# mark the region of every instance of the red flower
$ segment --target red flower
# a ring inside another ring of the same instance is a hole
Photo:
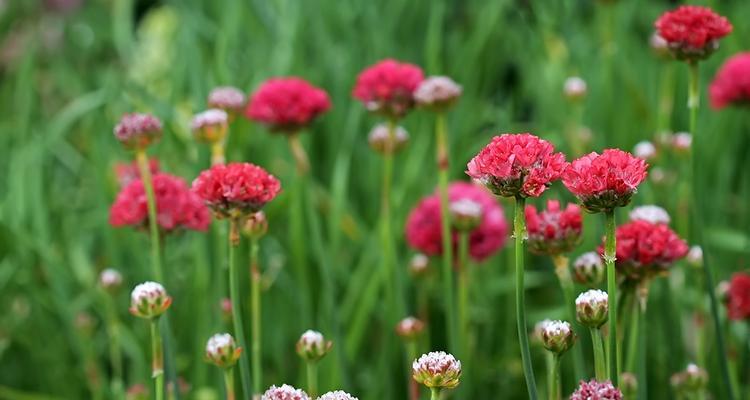
[[[210,215],[208,210],[198,197],[190,191],[185,181],[180,178],[164,173],[158,173],[153,176],[153,183],[157,212],[157,222],[161,230],[166,233],[179,229],[185,229],[205,231],[210,223]],[[149,222],[148,217],[147,200],[142,181],[138,177],[121,190],[117,196],[110,210],[110,225],[117,227],[130,225],[139,228],[146,228]]]
[[[121,188],[126,186],[135,180],[140,178],[140,171],[137,162],[135,161],[129,163],[120,162],[115,164],[114,169],[115,175]],[[158,173],[160,169],[158,159],[153,158],[149,160],[149,168],[152,176]]]
[[[330,109],[331,105],[330,99],[325,91],[312,85],[303,79],[297,77],[273,78],[266,81],[253,93],[245,111],[246,118],[268,125],[271,130],[275,132],[294,133],[307,126],[319,115]]]
[[[359,74],[353,92],[353,97],[361,101],[369,111],[381,114],[391,118],[401,118],[411,110],[415,102],[414,93],[419,85],[424,79],[423,71],[417,66],[407,63],[402,63],[392,59],[387,59],[367,68]]]
[[[471,258],[478,262],[488,258],[503,246],[507,238],[508,228],[502,208],[495,200],[492,195],[483,188],[466,182],[454,182],[449,187],[449,201],[454,202],[465,199],[471,200],[481,205],[482,209],[482,220],[478,227],[471,231],[469,238],[469,251]],[[408,216],[406,227],[406,239],[410,246],[430,256],[442,254],[441,215],[439,195],[436,193],[421,200]],[[452,229],[454,250],[458,243],[458,235],[455,229]]]
[[[745,105],[750,104],[750,52],[743,52],[735,55],[726,61],[719,70],[710,86],[709,91],[712,108],[720,109],[730,105]]]
[[[126,148],[143,149],[160,139],[162,132],[162,124],[160,120],[151,114],[139,113],[123,114],[120,122],[114,127],[114,135]]]
[[[281,190],[280,182],[261,167],[248,163],[230,163],[228,164],[218,164],[203,172],[193,181],[192,189],[219,218],[226,217],[239,217],[259,211],[265,204],[273,199]]]
[[[580,208],[574,204],[570,204],[562,211],[558,200],[547,200],[547,209],[540,212],[532,205],[527,205],[525,209],[525,216],[528,234],[528,242],[530,251],[537,254],[550,255],[556,255],[569,252],[575,248],[580,242],[582,230],[582,218]]]
[[[638,185],[646,178],[648,165],[645,161],[619,149],[607,149],[601,155],[593,152],[578,159],[569,164],[562,175],[563,184],[581,201],[583,208],[590,212],[601,212],[624,206],[628,204]]]
[[[522,134],[505,134],[497,136],[468,163],[466,172],[471,177],[480,181],[497,195],[508,197],[538,197],[554,180],[558,179],[566,164],[563,153],[554,153],[554,148],[552,144],[529,133]]]
[[[750,275],[743,273],[735,273],[732,277],[727,295],[727,305],[728,315],[730,319],[737,320],[747,319],[750,318]]]
[[[580,381],[579,386],[574,393],[570,396],[570,400],[622,400],[623,396],[620,390],[614,387],[610,381],[599,382],[592,378],[589,382],[584,381]]]
[[[668,46],[674,55],[679,59],[693,62],[707,57],[718,48],[720,39],[732,32],[733,27],[726,18],[716,14],[711,8],[698,6],[681,6],[674,10],[666,12],[655,22],[655,26],[660,36],[667,41]]]

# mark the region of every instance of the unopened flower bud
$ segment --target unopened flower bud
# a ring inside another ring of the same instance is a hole
[[[637,393],[638,387],[637,377],[633,373],[627,372],[623,372],[620,376],[620,388],[625,399],[630,399],[635,398]]]
[[[462,87],[448,77],[442,76],[434,76],[424,79],[414,92],[414,99],[419,106],[438,112],[448,110],[458,99],[462,93]]]
[[[424,328],[424,323],[420,320],[414,317],[410,316],[401,320],[396,327],[396,332],[399,336],[408,341],[415,340],[423,332]]]
[[[566,79],[564,86],[564,93],[567,99],[571,101],[577,101],[581,100],[586,97],[587,91],[587,84],[582,78],[575,76]]]
[[[172,302],[172,298],[167,293],[164,287],[158,283],[149,281],[138,285],[134,288],[131,294],[131,302],[130,313],[138,317],[149,319],[157,318],[161,315],[168,309]]]
[[[686,260],[690,265],[695,267],[699,267],[703,265],[703,252],[701,246],[697,245],[693,245],[689,250],[686,256]]]
[[[687,398],[691,398],[699,396],[699,394],[704,392],[708,383],[708,373],[703,369],[694,364],[690,363],[684,371],[679,372],[673,375],[670,380],[671,384],[676,392]]]
[[[544,328],[547,324],[553,321],[550,319],[545,319],[540,321],[535,324],[534,328],[531,333],[530,337],[532,344],[539,345],[543,346],[542,331],[543,333]]]
[[[242,351],[242,348],[237,347],[234,339],[229,333],[225,333],[221,334],[215,334],[209,339],[206,345],[206,360],[221,368],[230,368],[234,366],[239,358]]]
[[[317,398],[317,400],[357,400],[359,399],[341,390],[336,391],[328,392]]]
[[[654,205],[645,205],[643,206],[635,207],[629,214],[630,219],[634,221],[637,220],[641,220],[655,224],[669,224],[671,219],[668,213],[664,208]]]
[[[296,345],[296,350],[299,356],[309,362],[316,362],[323,358],[332,348],[332,341],[326,341],[323,335],[319,332],[311,330],[308,330],[302,334]]]
[[[672,137],[672,146],[674,151],[680,153],[685,153],[689,151],[692,145],[692,135],[687,132],[677,132]]]
[[[645,160],[649,160],[655,157],[657,153],[657,149],[653,143],[649,141],[641,141],[636,144],[632,153],[637,157]]]
[[[455,359],[453,355],[440,351],[438,352],[431,352],[423,355],[412,363],[412,374],[415,381],[429,388],[449,389],[458,386],[461,374],[461,362]]]
[[[215,143],[223,141],[225,138],[228,127],[228,116],[226,112],[220,109],[209,109],[194,116],[192,120],[191,127],[194,136],[198,141],[208,143]]]
[[[144,149],[161,138],[162,132],[162,124],[160,120],[151,114],[139,113],[124,114],[120,121],[114,128],[114,136],[127,148],[140,150]]]
[[[728,280],[723,280],[718,283],[715,291],[717,299],[723,304],[727,304],[730,298],[729,295],[731,284]]]
[[[409,136],[406,130],[400,126],[396,126],[392,137],[391,135],[388,124],[380,123],[375,126],[369,133],[368,140],[370,147],[378,153],[385,154],[389,152],[395,153],[401,150],[408,144]]]
[[[243,233],[247,236],[252,239],[259,239],[265,235],[268,230],[268,222],[265,213],[261,210],[249,215],[243,227]]]
[[[451,221],[454,228],[459,231],[468,232],[476,228],[482,222],[482,207],[479,203],[467,198],[464,198],[450,203],[449,207],[451,215]]]
[[[668,182],[668,180],[670,177],[668,173],[664,169],[660,167],[654,167],[650,172],[649,177],[651,181],[656,185],[663,185]]]
[[[122,276],[119,271],[111,268],[107,268],[102,271],[99,276],[99,283],[101,287],[107,291],[111,292],[115,292],[121,287],[123,280]]]
[[[649,39],[649,43],[651,48],[656,56],[662,59],[671,59],[671,53],[669,48],[668,43],[658,32],[654,32]]]
[[[261,400],[311,400],[309,396],[301,389],[297,389],[287,384],[284,384],[280,387],[273,385],[261,396]]]
[[[416,253],[411,259],[409,264],[409,268],[411,275],[415,277],[424,276],[428,272],[429,268],[429,257],[421,253]]]
[[[587,286],[592,287],[596,286],[603,281],[605,274],[605,269],[600,255],[595,252],[588,252],[579,256],[575,261],[573,265],[574,275],[576,281]]]
[[[224,110],[230,117],[230,118],[242,112],[246,102],[246,95],[240,90],[231,86],[215,87],[210,93],[208,97],[208,107]]]
[[[579,323],[587,327],[594,328],[599,328],[607,321],[608,313],[608,294],[600,290],[594,289],[580,294],[575,301],[576,309],[576,317]]]
[[[556,354],[561,355],[571,348],[575,344],[576,336],[572,329],[571,325],[565,321],[555,320],[550,322],[549,322],[542,327],[542,341],[545,348],[551,352]]]

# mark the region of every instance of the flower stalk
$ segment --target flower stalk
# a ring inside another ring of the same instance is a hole
[[[288,135],[288,138],[290,149],[295,160],[296,166],[297,171],[300,176],[306,175],[310,170],[310,165],[308,156],[299,138],[299,132],[295,132]]]
[[[261,345],[262,318],[261,311],[261,287],[262,275],[260,271],[258,259],[259,247],[258,238],[251,238],[250,268],[251,284],[251,310],[252,314],[251,321],[251,358],[253,381],[253,395],[260,395],[262,390]]]
[[[464,231],[459,233],[459,246],[458,297],[458,328],[461,350],[464,358],[467,358],[469,353],[469,340],[468,336],[469,328],[468,316],[469,290],[469,259],[468,255],[469,251],[469,240],[470,232]]]
[[[524,273],[524,242],[526,235],[525,218],[524,214],[525,200],[521,195],[516,196],[514,223],[515,255],[516,275],[516,309],[517,327],[525,379],[530,400],[536,400],[538,397],[528,340],[528,335],[526,331],[525,298]]]
[[[215,140],[211,145],[211,165],[224,164],[226,161],[225,155],[224,140]]]
[[[229,249],[228,253],[230,298],[232,306],[232,315],[234,334],[241,348],[246,348],[245,343],[244,327],[242,318],[237,266],[235,260],[236,247],[240,244],[240,236],[239,227],[241,222],[239,218],[231,218],[229,221]],[[240,375],[243,393],[251,393],[250,375],[248,361],[246,356],[242,353],[239,360]]]
[[[234,372],[233,368],[228,368],[224,370],[224,379],[226,391],[226,400],[235,400],[236,396],[235,397],[234,378]]]
[[[548,371],[551,377],[550,382],[549,392],[548,396],[549,400],[561,400],[561,376],[560,365],[561,355],[552,353],[552,361],[550,364],[551,370]]]
[[[159,318],[152,318],[150,321],[152,350],[152,377],[155,383],[155,400],[162,400],[164,395],[164,379],[163,356],[162,339],[159,327]]]
[[[313,398],[316,398],[318,393],[318,370],[317,361],[306,361],[306,369],[308,394]]]
[[[569,320],[574,321],[576,318],[576,309],[574,293],[574,285],[570,271],[568,257],[560,254],[551,256],[555,268],[555,272],[560,283],[563,293],[563,298],[565,302]],[[583,355],[580,348],[576,348],[571,350],[573,351],[573,361],[574,373],[577,380],[583,378]]]
[[[152,178],[148,158],[144,148],[136,150],[136,160],[146,195],[148,212],[149,228],[151,247],[151,263],[155,280],[159,281],[163,281],[163,274],[161,265],[160,248],[160,238],[157,217],[157,211]]]
[[[441,389],[437,387],[432,387],[431,390],[431,400],[438,400],[440,399],[440,395]]]
[[[618,356],[620,352],[620,348],[617,332],[617,286],[615,270],[616,250],[616,244],[615,231],[616,227],[614,210],[610,209],[605,212],[605,251],[604,258],[606,266],[607,278],[607,290],[609,301],[609,316],[608,323],[609,335],[607,348],[609,357],[607,370],[609,379],[616,387],[618,384],[618,380],[620,373],[618,360]]]
[[[603,381],[607,379],[607,368],[604,347],[603,336],[600,328],[595,328],[590,328],[595,365],[595,376],[597,381]]]

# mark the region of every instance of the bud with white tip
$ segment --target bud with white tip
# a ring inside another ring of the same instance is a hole
[[[703,252],[701,246],[695,245],[690,248],[686,257],[687,262],[692,266],[699,267],[703,265]]]
[[[708,373],[703,369],[694,364],[690,363],[684,371],[679,372],[673,375],[670,380],[671,384],[676,392],[686,398],[702,398],[700,396],[705,390],[708,383]]]
[[[671,219],[668,213],[664,208],[654,205],[645,205],[643,206],[635,207],[629,214],[630,219],[634,221],[637,220],[641,220],[655,224],[670,224]]]
[[[684,153],[689,151],[692,145],[692,135],[687,132],[677,132],[672,137],[672,146],[675,151],[680,153]]]
[[[445,76],[433,76],[425,78],[414,92],[414,99],[419,106],[434,111],[441,112],[450,108],[458,99],[462,93],[462,87],[450,78]]]
[[[224,140],[228,126],[228,115],[224,110],[218,109],[210,109],[195,115],[192,120],[191,127],[194,136],[198,141],[208,143],[216,143]]]
[[[110,292],[117,291],[121,286],[123,282],[123,278],[120,272],[116,270],[111,268],[107,268],[102,271],[99,276],[99,283],[102,288]]]
[[[579,323],[590,328],[599,328],[607,321],[608,313],[608,293],[595,289],[580,294],[575,301],[576,309],[576,317]]]
[[[260,239],[267,233],[268,229],[268,221],[264,212],[261,210],[249,215],[245,222],[243,226],[243,233],[247,236],[252,239]]]
[[[572,101],[576,101],[581,100],[586,97],[587,91],[587,84],[582,78],[575,76],[566,79],[564,86],[564,93],[567,99]]]
[[[406,130],[400,126],[396,126],[392,135],[387,124],[380,123],[373,127],[368,136],[368,142],[371,148],[375,151],[382,154],[395,153],[401,150],[408,144],[409,136]]]
[[[605,269],[600,255],[595,252],[586,252],[577,258],[574,263],[573,266],[575,280],[580,283],[588,286],[593,287],[599,284],[603,281],[605,274]]]
[[[413,379],[429,388],[448,389],[457,387],[460,381],[461,371],[461,362],[456,359],[453,355],[441,351],[437,352],[431,352],[423,355],[412,363],[412,371]]]
[[[323,335],[319,332],[311,330],[308,330],[302,334],[296,345],[296,350],[299,356],[309,362],[316,362],[323,358],[332,348],[332,341],[326,341]]]
[[[135,316],[148,319],[152,319],[157,318],[165,312],[170,306],[172,302],[172,298],[167,293],[164,287],[158,283],[149,281],[138,285],[134,288],[131,294],[131,303],[130,312]]]
[[[481,224],[482,218],[482,207],[479,203],[467,198],[464,198],[450,203],[449,208],[451,216],[451,221],[454,228],[459,231],[466,232],[471,231]]]
[[[424,329],[424,323],[417,318],[410,316],[403,319],[397,324],[396,328],[396,332],[399,336],[405,340],[410,341],[414,340],[420,336]]]
[[[549,322],[542,327],[542,341],[545,348],[554,354],[561,355],[570,349],[575,344],[576,336],[572,329],[571,325],[567,321],[554,320]]]
[[[236,346],[234,338],[229,333],[224,333],[222,334],[215,334],[209,339],[206,345],[206,359],[210,362],[221,368],[230,368],[234,366],[239,358],[242,351],[242,349]]]
[[[411,275],[415,277],[424,276],[428,272],[429,268],[429,257],[421,253],[416,253],[412,258],[409,264],[409,268]]]
[[[657,153],[657,149],[653,143],[649,141],[641,141],[636,144],[634,148],[633,154],[637,157],[645,160],[649,160],[655,157]]]

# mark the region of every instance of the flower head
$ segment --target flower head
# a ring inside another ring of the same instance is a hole
[[[268,229],[268,221],[264,212],[262,210],[256,212],[249,215],[244,224],[243,229],[243,233],[252,239],[258,239],[262,237],[267,233]]]
[[[262,168],[250,163],[230,163],[228,164],[218,164],[203,172],[193,181],[192,189],[219,218],[226,217],[236,217],[245,216],[258,211],[268,202],[274,199],[281,189],[281,184],[275,177]]]
[[[599,328],[607,321],[608,311],[608,294],[603,291],[594,289],[580,294],[575,300],[576,310],[576,315],[578,322],[587,327],[594,328]]]
[[[705,390],[708,383],[708,373],[703,369],[692,363],[687,366],[685,370],[672,375],[670,382],[677,393],[683,398],[704,397],[699,395],[701,393]]]
[[[641,220],[649,222],[653,224],[657,224],[659,223],[666,224],[670,224],[670,216],[664,208],[654,205],[645,205],[634,208],[629,214],[630,220]]]
[[[230,368],[235,365],[241,354],[242,348],[237,347],[234,338],[228,333],[214,334],[208,341],[206,345],[206,359],[210,362],[221,368]]]
[[[462,87],[455,82],[451,78],[444,76],[431,76],[423,80],[414,93],[414,97],[418,106],[440,112],[449,109],[458,99],[462,93]]]
[[[320,360],[331,350],[333,343],[330,341],[325,340],[324,336],[319,332],[311,330],[308,330],[302,334],[296,345],[296,350],[299,356],[309,362],[315,362]]]
[[[580,283],[591,287],[595,287],[603,281],[605,274],[605,268],[599,253],[592,251],[581,254],[574,262],[573,265],[574,279]]]
[[[566,165],[563,153],[554,153],[554,148],[552,144],[531,134],[523,134],[504,134],[500,136],[495,136],[490,143],[479,152],[467,165],[467,174],[471,177],[478,180],[497,195],[507,197],[537,197],[544,192],[551,182],[559,178]]]
[[[368,136],[368,142],[371,148],[377,152],[382,154],[395,153],[401,150],[408,144],[409,138],[408,132],[402,126],[396,126],[392,137],[387,123],[379,123],[373,127]]]
[[[221,86],[213,89],[208,96],[207,102],[209,107],[224,110],[231,117],[240,113],[241,113],[246,104],[246,96],[242,91],[234,87],[228,86]]]
[[[599,382],[593,379],[587,382],[583,381],[579,382],[579,386],[574,393],[570,396],[570,400],[622,400],[624,395],[608,381]]]
[[[312,85],[303,79],[294,77],[286,78],[273,78],[266,81],[252,95],[245,111],[245,115],[250,119],[259,122],[268,126],[272,132],[295,133],[307,126],[318,116],[330,109],[331,103],[327,93],[323,90]]]
[[[199,141],[209,143],[214,143],[224,140],[227,131],[228,123],[228,114],[224,110],[212,108],[197,114],[192,118],[191,126],[194,137]]]
[[[563,184],[581,201],[583,208],[590,212],[603,212],[627,205],[638,186],[646,178],[648,166],[644,160],[634,157],[630,153],[617,149],[607,149],[601,155],[593,152],[570,163],[562,174]]]
[[[690,265],[695,267],[699,267],[703,265],[703,251],[701,246],[697,245],[690,246],[690,248],[686,256],[686,260]]]
[[[430,263],[429,257],[422,253],[415,253],[412,257],[409,263],[409,270],[412,276],[418,277],[424,275],[428,272]]]
[[[317,400],[357,400],[359,399],[341,390],[336,391],[328,392],[317,398]]]
[[[541,328],[541,336],[543,345],[547,350],[556,354],[563,354],[573,346],[576,340],[576,336],[572,329],[571,325],[567,321],[554,320],[544,324]]]
[[[729,283],[729,286],[726,297],[727,299],[726,303],[729,319],[738,320],[750,319],[750,275],[740,272],[733,275]]]
[[[712,107],[716,109],[720,109],[730,105],[737,105],[742,106],[750,104],[750,52],[743,52],[735,55],[730,58],[721,66],[716,75],[709,88],[709,95]]]
[[[657,153],[656,146],[650,141],[641,141],[636,144],[634,148],[633,153],[635,156],[644,160],[649,160],[655,157]]]
[[[449,205],[449,212],[451,216],[451,220],[454,229],[462,232],[471,231],[477,227],[482,221],[482,205],[476,201],[466,198],[451,202]]]
[[[438,352],[431,352],[423,355],[412,363],[412,371],[413,379],[419,383],[431,388],[439,388],[444,389],[458,386],[461,374],[461,362],[455,359],[453,355],[440,351]]]
[[[160,284],[155,282],[148,281],[136,286],[131,293],[131,306],[129,310],[132,314],[138,317],[149,319],[157,318],[169,308],[172,302],[172,298],[167,293],[164,287]]]
[[[568,204],[565,209],[561,209],[559,200],[547,200],[547,210],[538,211],[533,205],[527,205],[525,209],[525,217],[527,226],[529,250],[537,254],[552,255],[558,255],[572,251],[580,242],[582,230],[582,218],[580,208],[574,204]]]
[[[208,210],[197,195],[190,191],[186,183],[180,178],[164,173],[157,173],[152,180],[156,206],[156,213],[158,226],[163,233],[169,233],[179,229],[185,229],[201,231],[207,230],[211,219]],[[149,225],[147,199],[142,181],[138,179],[129,184],[120,191],[110,209],[109,223],[114,227],[131,226],[140,229],[144,229]]]
[[[423,332],[424,328],[424,323],[420,320],[411,316],[400,320],[396,327],[396,333],[401,337],[406,340],[414,340]]]
[[[140,169],[136,160],[129,163],[116,163],[114,167],[114,172],[120,187],[121,188],[140,178]],[[152,176],[160,172],[159,163],[158,159],[152,158],[148,160],[150,172]]]
[[[108,268],[100,272],[99,278],[99,285],[104,289],[108,291],[115,291],[120,288],[123,282],[122,274],[118,271],[112,268]]]
[[[577,101],[581,100],[586,97],[587,91],[587,85],[585,81],[581,78],[577,76],[573,76],[566,79],[564,85],[563,91],[566,98],[572,101]]]
[[[422,70],[416,65],[401,62],[391,59],[386,59],[362,71],[359,75],[352,93],[353,97],[361,101],[369,111],[383,115],[390,118],[397,119],[406,115],[415,104],[414,93],[424,78]]]
[[[667,43],[673,55],[678,59],[693,62],[706,58],[718,48],[720,39],[732,32],[733,27],[726,18],[717,14],[711,8],[698,6],[681,6],[674,10],[663,13],[655,22],[655,26],[659,34]]]
[[[685,153],[690,151],[692,144],[692,135],[687,132],[678,132],[672,135],[672,139],[671,143],[673,150],[679,153]]]
[[[309,396],[301,389],[297,389],[287,384],[284,384],[280,387],[273,385],[261,396],[261,400],[311,400]]]
[[[119,122],[114,129],[114,135],[126,148],[137,149],[144,149],[153,143],[159,140],[162,134],[162,124],[160,120],[151,114],[143,113],[131,113],[129,114],[124,114]]]

